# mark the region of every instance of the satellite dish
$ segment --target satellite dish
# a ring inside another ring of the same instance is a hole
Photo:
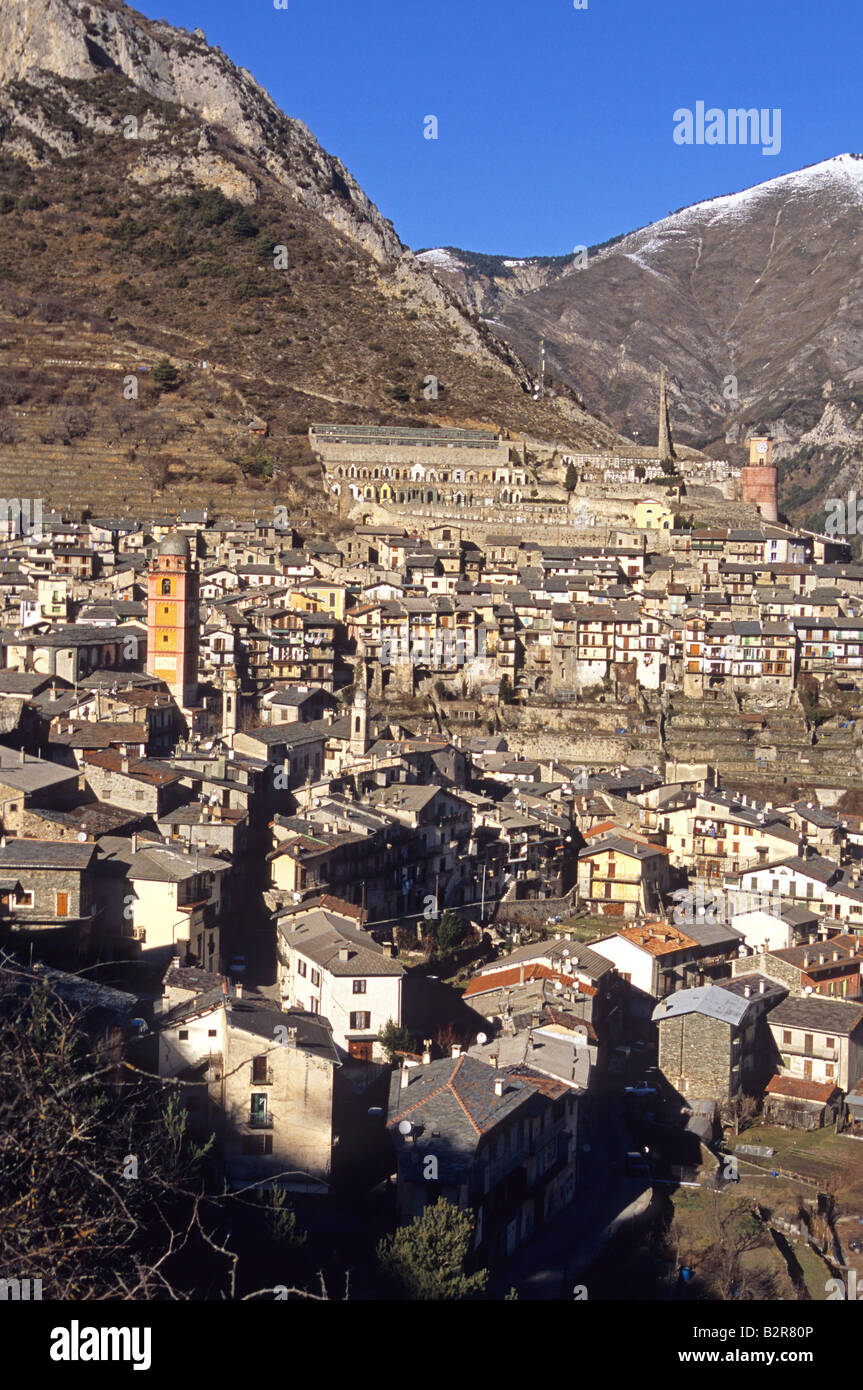
[[[477,1036],[476,1042],[480,1045],[484,1045],[488,1040],[487,1036],[484,1032],[480,1032]]]
[[[77,841],[80,843],[86,842],[87,838],[86,832],[82,831],[77,834]]]
[[[400,1122],[398,1127],[399,1133],[405,1136],[411,1133],[413,1127],[411,1122],[405,1119]]]

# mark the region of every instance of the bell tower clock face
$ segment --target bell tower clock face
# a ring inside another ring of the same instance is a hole
[[[763,455],[767,453],[768,446],[766,441],[759,441],[756,446],[756,450],[758,454]]]

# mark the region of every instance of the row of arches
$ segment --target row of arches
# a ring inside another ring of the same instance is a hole
[[[483,483],[510,486],[524,486],[526,480],[523,471],[504,469],[489,470],[459,469],[434,469],[422,464],[415,464],[409,467],[386,466],[378,467],[359,466],[352,464],[337,466],[329,471],[331,477],[362,482],[457,483],[468,484]]]
[[[361,484],[349,481],[344,484],[337,482],[331,484],[331,492],[338,497],[344,489],[355,500],[366,500],[379,503],[429,505],[480,506],[492,502],[493,498],[481,497],[460,489],[454,491],[432,487],[392,487],[388,482],[378,487],[372,483]],[[519,504],[522,500],[522,492],[504,489],[496,500],[502,503]]]

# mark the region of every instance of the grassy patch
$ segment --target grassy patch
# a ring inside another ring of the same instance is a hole
[[[809,1131],[790,1130],[775,1126],[757,1125],[746,1130],[741,1142],[773,1147],[777,1152],[773,1159],[751,1159],[768,1170],[779,1168],[804,1178],[824,1188],[835,1190],[843,1205],[858,1205],[863,1202],[863,1142],[835,1133],[832,1128]]]

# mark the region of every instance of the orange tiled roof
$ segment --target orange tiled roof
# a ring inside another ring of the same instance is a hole
[[[491,974],[480,976],[470,981],[464,992],[464,998],[539,979],[561,980],[571,986],[575,983],[572,978],[541,964],[534,963],[517,966]]]
[[[617,934],[633,944],[641,947],[654,956],[659,956],[690,947],[694,947],[698,944],[670,922],[658,921],[622,928]]]
[[[775,1074],[766,1086],[767,1093],[774,1095],[779,1095],[797,1099],[827,1103],[836,1092],[838,1088],[833,1082],[820,1083],[802,1078],[787,1076],[780,1076]]]

